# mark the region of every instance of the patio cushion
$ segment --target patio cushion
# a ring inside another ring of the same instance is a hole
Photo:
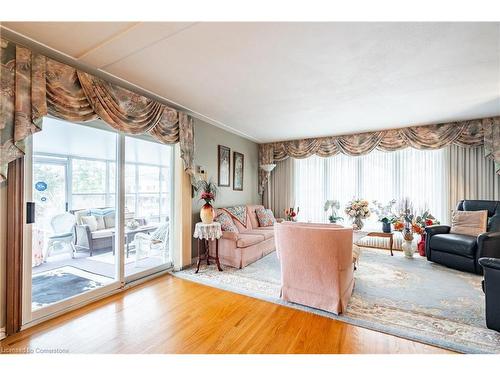
[[[86,216],[90,216],[90,210],[84,209],[83,210],[79,210],[74,212],[75,217],[78,225],[84,225],[82,218]]]
[[[105,228],[107,229],[114,228],[115,226],[115,215],[113,211],[112,213],[105,215],[104,218]]]
[[[106,229],[104,219],[102,216],[92,216],[95,217],[97,223],[97,227],[96,230],[99,230]]]
[[[256,234],[240,234],[238,235],[237,246],[239,248],[243,248],[251,246],[261,242],[266,238],[262,235]]]
[[[95,232],[98,228],[98,226],[96,218],[93,216],[83,216],[81,218],[83,225],[87,225],[89,228],[91,232]]]
[[[73,233],[71,232],[67,232],[69,233],[62,233],[49,236],[49,239],[56,239],[71,238],[73,237]]]
[[[91,233],[92,237],[92,239],[105,238],[111,237],[113,235],[113,231],[109,229],[105,229],[103,230],[98,230],[94,231]]]

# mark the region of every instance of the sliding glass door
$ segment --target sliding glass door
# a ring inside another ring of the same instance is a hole
[[[126,136],[125,141],[125,232],[124,236],[125,246],[125,275],[129,281],[154,270],[171,264],[170,237],[171,227],[172,173],[172,156],[171,147],[146,140]]]
[[[25,244],[23,324],[29,323],[106,294],[121,287],[126,283],[163,270],[171,265],[170,227],[172,223],[171,215],[173,150],[171,146],[159,144],[147,138],[125,137],[99,123],[84,125],[46,118],[44,122],[44,131],[34,134],[27,148],[25,174],[25,196],[29,215],[25,230]]]

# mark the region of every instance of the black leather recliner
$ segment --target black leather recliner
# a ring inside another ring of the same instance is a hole
[[[484,268],[484,276],[483,287],[486,297],[486,324],[489,329],[492,329],[500,332],[500,259],[490,258],[479,258],[479,264]]]
[[[483,273],[482,267],[478,264],[478,259],[482,257],[495,258],[500,258],[500,201],[476,200],[461,200],[457,206],[457,210],[466,211],[471,211],[488,210],[488,221],[487,232],[483,233],[476,237],[466,235],[449,233],[451,228],[445,225],[436,225],[430,226],[425,229],[427,234],[425,246],[426,256],[428,260],[456,269],[479,274]]]

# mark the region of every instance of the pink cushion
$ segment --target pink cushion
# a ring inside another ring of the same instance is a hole
[[[253,234],[239,234],[237,242],[237,247],[241,248],[248,247],[263,241],[265,239],[263,235]]]
[[[227,231],[223,231],[222,235],[222,239],[224,239],[236,242],[238,238],[238,233],[234,232]]]
[[[274,232],[274,226],[270,226],[272,227],[258,227],[257,230],[262,231],[267,231]]]
[[[273,210],[262,208],[264,207],[260,207],[255,210],[258,220],[260,228],[261,227],[272,227],[276,221],[276,220],[272,211]]]
[[[218,214],[214,220],[215,221],[220,223],[222,231],[224,231],[238,233],[238,230],[229,214],[226,211],[218,209],[216,214]]]
[[[261,229],[253,229],[245,232],[245,234],[255,234],[264,236],[265,239],[273,238],[274,236],[274,231],[267,230]]]

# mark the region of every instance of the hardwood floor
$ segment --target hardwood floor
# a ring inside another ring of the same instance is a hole
[[[186,281],[167,275],[46,322],[3,340],[0,344],[4,352],[28,348],[34,349],[38,348],[67,349],[71,353],[450,353],[445,350],[357,327],[338,321],[282,306]]]

